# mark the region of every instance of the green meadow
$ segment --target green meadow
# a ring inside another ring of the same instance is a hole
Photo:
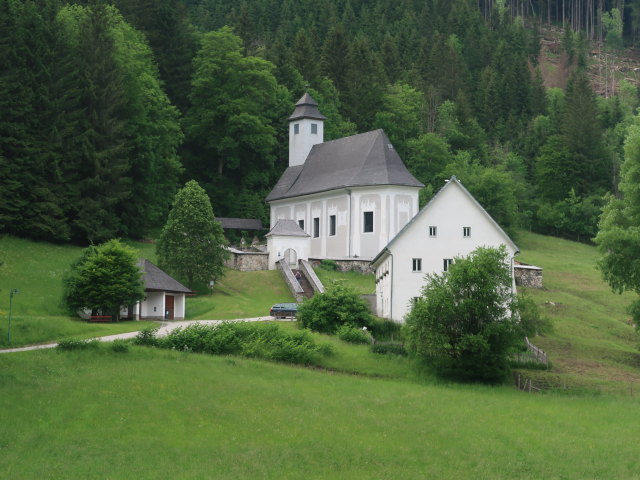
[[[177,478],[392,479],[421,478],[538,479],[640,478],[640,459],[636,454],[640,375],[639,338],[625,311],[632,295],[616,295],[603,283],[595,266],[597,255],[594,247],[524,232],[519,235],[520,260],[544,268],[544,289],[527,291],[553,323],[552,331],[531,340],[550,354],[552,369],[515,371],[543,390],[533,394],[519,392],[510,384],[491,386],[452,383],[441,380],[409,358],[371,354],[367,346],[350,345],[329,336],[314,334],[315,341],[332,343],[334,351],[311,369],[234,357],[218,357],[133,346],[126,352],[115,352],[106,343],[95,350],[69,351],[47,350],[0,355],[0,411],[4,412],[0,436],[0,478]],[[42,244],[6,237],[0,239],[0,300],[0,329],[5,328],[9,288],[22,290],[14,299],[14,319],[32,327],[31,338],[91,337],[116,328],[136,328],[140,323],[93,325],[67,318],[58,306],[61,273],[79,253],[80,248]],[[291,298],[276,272],[230,272],[212,290],[188,299],[187,310],[191,318],[225,318],[266,315],[271,304]],[[356,277],[318,270],[323,281],[343,278],[363,293],[374,290],[370,276]],[[131,244],[153,261],[153,244]],[[280,328],[297,329],[294,322],[283,322]]]
[[[219,357],[133,347],[128,353],[115,353],[104,347],[97,351],[66,352],[42,351],[0,356],[0,408],[4,411],[0,444],[0,477],[15,479],[52,478],[101,478],[332,479],[513,478],[533,479],[638,478],[637,433],[637,402],[636,398],[524,394],[508,387],[490,387],[419,382],[332,373],[238,358]]]

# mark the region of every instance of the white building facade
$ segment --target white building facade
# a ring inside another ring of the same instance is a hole
[[[296,249],[305,250],[308,257],[338,259],[371,259],[418,213],[418,192],[423,186],[408,171],[383,131],[378,130],[323,143],[323,122],[325,117],[321,115],[313,98],[306,94],[299,101],[294,112],[289,118],[289,166],[267,198],[270,208],[270,227],[272,231],[279,220],[293,220],[308,237],[308,247]],[[278,241],[278,250],[269,247],[270,259],[269,264],[273,266],[286,246]],[[299,250],[298,258],[303,258]]]
[[[493,247],[506,246],[512,275],[512,291],[516,288],[513,279],[513,258],[518,252],[517,246],[456,178],[452,177],[448,182],[416,216],[404,227],[374,259],[372,263],[375,269],[377,314],[382,317],[401,322],[410,310],[413,299],[419,296],[427,273],[439,274],[445,271],[456,257],[464,257],[480,246]]]

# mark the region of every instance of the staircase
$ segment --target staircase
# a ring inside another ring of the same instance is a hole
[[[304,260],[299,260],[297,269],[291,269],[287,261],[283,258],[276,263],[277,267],[281,272],[286,283],[297,302],[301,302],[305,298],[312,298],[315,292],[324,292],[324,287],[316,275],[308,261]]]
[[[298,281],[303,290],[303,296],[307,298],[313,297],[314,291],[310,283],[305,274],[302,270],[298,269],[293,269],[292,271],[294,275]]]

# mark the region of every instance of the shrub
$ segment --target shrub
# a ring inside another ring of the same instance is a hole
[[[394,341],[403,340],[403,335],[402,331],[403,325],[392,320],[374,317],[374,320],[370,327],[371,333],[376,340]]]
[[[355,327],[365,327],[370,328],[375,320],[366,304],[356,292],[341,281],[336,281],[328,287],[325,293],[320,293],[303,303],[299,308],[297,318],[301,326],[318,332],[334,334],[340,325],[349,324]]]
[[[339,267],[337,263],[333,260],[329,259],[322,259],[319,266],[325,270],[332,271],[338,271]]]
[[[519,335],[514,297],[511,291],[511,275],[505,247],[496,248],[479,247],[467,257],[460,257],[441,275],[429,274],[421,296],[413,305],[411,312],[406,317],[408,345],[410,352],[436,367],[440,374],[467,380],[477,380],[491,382],[503,380],[508,375],[510,353],[517,344]]]
[[[111,343],[110,347],[113,352],[120,353],[127,353],[129,350],[129,344],[127,341],[118,339],[119,340],[115,340]]]
[[[404,356],[409,355],[403,344],[393,343],[383,342],[385,343],[376,343],[371,346],[371,352],[378,354],[390,354]]]
[[[94,339],[92,340],[79,340],[70,339],[66,340],[63,340],[58,343],[57,349],[65,351],[78,350],[97,349],[99,345],[99,341]]]
[[[518,294],[516,306],[519,317],[518,326],[523,336],[532,337],[536,336],[538,334],[543,334],[552,330],[552,325],[549,318],[541,316],[539,308],[535,302],[530,296],[523,294]]]
[[[237,355],[252,358],[257,358],[297,364],[311,364],[316,363],[317,356],[323,356],[331,353],[331,348],[324,345],[316,345],[307,331],[287,333],[276,324],[260,324],[244,322],[224,322],[216,325],[193,324],[183,328],[178,328],[169,333],[164,339],[156,339],[153,331],[153,342],[147,338],[150,334],[146,334],[143,344],[157,346],[164,348],[197,353],[204,353],[220,355]]]
[[[140,331],[135,338],[133,342],[137,345],[148,346],[158,346],[159,342],[160,342],[156,335],[158,331],[159,327],[152,327]]]
[[[370,335],[364,330],[354,327],[348,324],[344,324],[339,327],[336,332],[337,337],[341,340],[350,343],[359,344],[363,344],[370,343],[371,339]]]

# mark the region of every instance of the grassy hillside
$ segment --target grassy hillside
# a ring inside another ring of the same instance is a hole
[[[139,348],[123,354],[103,350],[96,352],[35,352],[0,356],[0,408],[4,413],[0,453],[0,477],[14,480],[40,478],[137,478],[295,479],[544,478],[636,478],[640,467],[636,452],[637,399],[523,394],[510,388],[424,384],[328,373],[247,360]]]
[[[597,250],[593,247],[565,240],[523,232],[517,241],[521,249],[520,260],[543,268],[544,290],[523,289],[533,296],[542,309],[543,313],[553,319],[554,331],[543,337],[537,336],[533,342],[549,353],[553,366],[552,372],[536,373],[536,380],[540,385],[562,386],[567,385],[573,388],[586,388],[630,393],[640,388],[640,354],[638,350],[640,339],[631,324],[625,308],[633,298],[631,294],[617,295],[601,280],[600,272],[596,268]]]

